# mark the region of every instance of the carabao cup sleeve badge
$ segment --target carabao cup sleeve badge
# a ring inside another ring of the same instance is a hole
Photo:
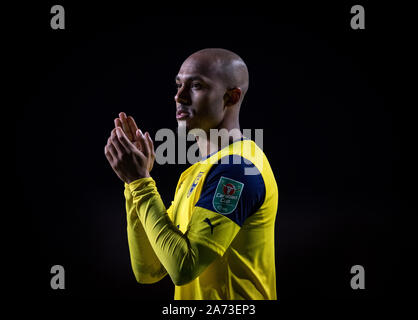
[[[244,188],[244,184],[238,181],[228,178],[221,176],[216,189],[213,200],[213,206],[216,211],[222,214],[226,215],[232,213],[236,208],[243,189]]]

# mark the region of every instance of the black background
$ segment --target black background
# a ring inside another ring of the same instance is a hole
[[[241,110],[241,128],[264,128],[264,149],[277,179],[280,193],[276,232],[276,269],[278,298],[284,300],[321,298],[332,299],[360,299],[381,298],[388,294],[392,270],[390,255],[394,252],[391,237],[392,206],[395,195],[392,186],[393,138],[392,129],[392,111],[387,102],[387,75],[391,53],[390,32],[385,24],[385,12],[377,6],[366,5],[366,30],[350,29],[350,6],[362,3],[281,5],[274,7],[226,8],[219,4],[209,4],[196,10],[160,7],[151,8],[121,2],[85,5],[65,2],[34,5],[27,11],[31,27],[25,31],[20,59],[22,70],[19,86],[25,91],[18,97],[24,106],[18,112],[16,129],[17,143],[27,141],[25,148],[17,148],[17,180],[22,191],[18,199],[23,217],[31,223],[23,240],[31,269],[29,289],[36,297],[44,299],[98,298],[115,299],[173,299],[174,289],[169,277],[154,285],[138,285],[130,268],[122,183],[108,165],[103,150],[115,118],[121,110],[133,116],[140,127],[154,135],[159,128],[176,129],[174,94],[174,78],[183,60],[194,51],[209,47],[222,47],[238,53],[247,63],[250,74],[250,87]],[[187,165],[155,165],[152,174],[166,205],[172,200],[178,177]],[[50,267],[56,264],[64,265],[66,273],[66,290],[50,289]],[[65,7],[66,30],[51,30],[50,25],[50,9],[56,3]],[[366,290],[352,290],[350,268],[357,263],[365,267]]]

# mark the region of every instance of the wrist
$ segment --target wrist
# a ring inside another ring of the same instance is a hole
[[[146,179],[151,178],[151,177],[149,174],[145,176],[141,176],[136,178],[127,179],[125,182],[125,184],[129,186],[130,185],[134,183],[134,182],[138,182],[143,180]]]
[[[127,184],[128,188],[129,189],[131,193],[140,191],[142,192],[146,190],[150,190],[154,188],[155,188],[155,182],[152,177],[142,177],[144,178],[139,178]],[[151,189],[148,188],[151,187]]]
[[[135,177],[132,177],[126,178],[125,183],[129,185],[130,184],[135,181],[146,178],[151,178],[151,177],[148,171],[143,174],[139,175]]]

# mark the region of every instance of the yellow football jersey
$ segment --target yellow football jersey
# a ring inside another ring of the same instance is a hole
[[[153,261],[159,259],[163,267],[157,266],[152,270],[157,275],[153,281],[157,281],[168,272],[175,284],[175,299],[220,299],[224,300],[247,299],[277,299],[276,290],[274,230],[278,204],[278,187],[269,163],[264,153],[252,140],[242,139],[231,144],[217,152],[194,164],[182,173],[178,182],[174,199],[166,214],[168,218],[161,214],[153,220],[150,212],[165,210],[159,199],[150,203],[150,193],[157,195],[156,188],[152,181],[146,179],[126,185],[125,194],[127,200],[128,224],[128,238],[130,242],[132,267],[138,269],[134,261],[140,261],[134,242],[135,233],[132,224],[137,214],[148,236],[149,242],[156,255],[149,258]],[[205,256],[201,252],[207,252],[211,263],[202,270],[198,268],[198,257],[204,265]],[[177,274],[178,265],[181,265],[182,274],[187,275],[188,268],[198,275],[191,279]],[[179,255],[178,259],[167,257],[174,254]],[[200,251],[200,256],[193,253]]]

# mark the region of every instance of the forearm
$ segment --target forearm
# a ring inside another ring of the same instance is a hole
[[[136,280],[140,283],[154,283],[162,279],[167,273],[151,246],[147,236],[137,214],[136,208],[133,204],[133,199],[126,183],[125,186],[125,192],[127,219],[127,233],[131,264]]]
[[[192,280],[197,277],[214,257],[216,254],[197,242],[190,240],[187,236],[187,232],[184,234],[176,227],[168,216],[166,209],[156,188],[153,178],[143,178],[128,184],[133,198],[133,203],[136,208],[140,221],[145,231],[151,245],[156,255],[161,262],[173,281],[177,285],[182,285]]]

